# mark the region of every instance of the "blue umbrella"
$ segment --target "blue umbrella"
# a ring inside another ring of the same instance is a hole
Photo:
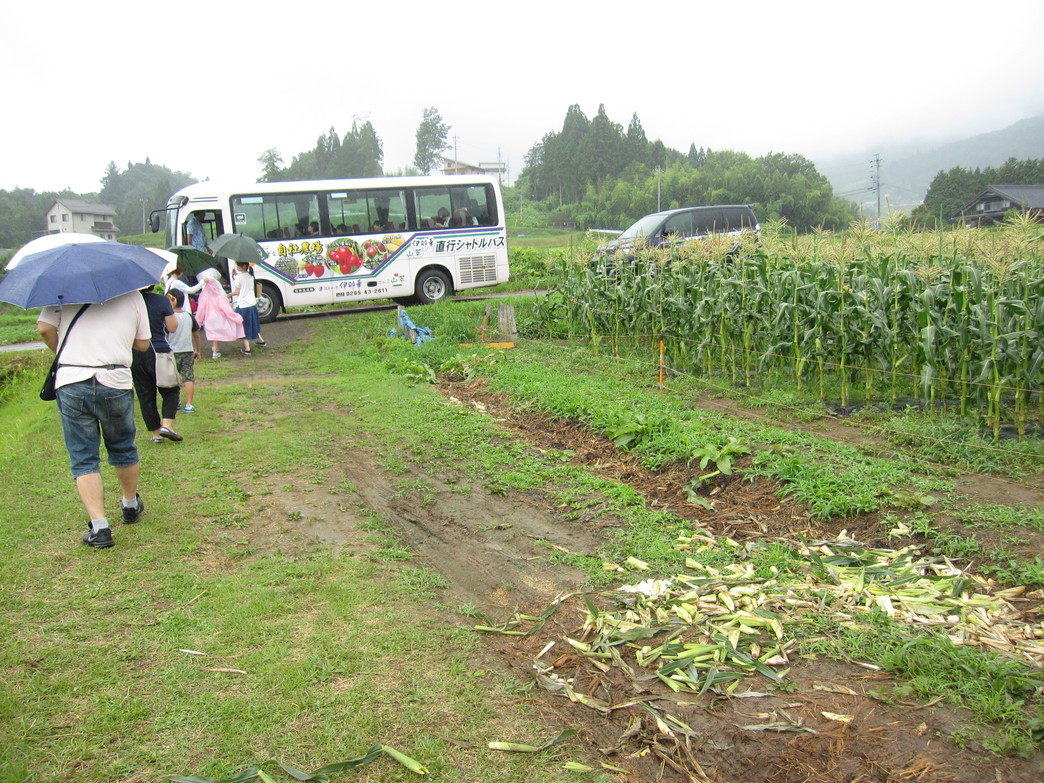
[[[158,282],[166,262],[147,248],[110,241],[64,245],[28,255],[0,281],[0,300],[28,309],[52,305],[87,303],[99,303]]]

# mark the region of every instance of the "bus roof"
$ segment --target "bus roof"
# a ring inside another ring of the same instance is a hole
[[[443,184],[448,187],[476,184],[490,184],[499,185],[498,178],[491,175],[436,175],[431,176],[376,177],[370,178],[306,180],[267,182],[240,182],[206,181],[187,185],[175,193],[171,198],[183,196],[190,198],[205,195],[211,197],[221,194],[244,193],[272,193],[306,191],[327,191],[343,189],[349,190],[405,187],[423,185],[429,186]]]

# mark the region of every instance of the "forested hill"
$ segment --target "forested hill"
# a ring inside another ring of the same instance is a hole
[[[37,192],[31,189],[0,190],[0,248],[14,249],[46,231],[45,215],[58,198],[69,198],[112,207],[116,212],[115,223],[121,235],[145,233],[145,217],[154,209],[162,209],[171,194],[195,180],[188,174],[155,164],[147,158],[144,163],[129,163],[122,172],[114,162],[110,162],[100,178],[100,190],[94,193],[52,192]]]
[[[554,224],[570,224],[580,228],[624,229],[640,216],[663,209],[702,204],[751,203],[761,221],[783,219],[800,232],[816,227],[843,228],[855,214],[849,203],[835,196],[829,182],[809,160],[797,154],[776,153],[754,159],[746,153],[705,149],[692,142],[687,154],[667,147],[659,140],[650,142],[636,114],[625,129],[607,116],[603,105],[590,120],[576,103],[568,109],[561,130],[548,133],[527,153],[525,166],[516,184],[530,209]]]
[[[1023,160],[1044,158],[1044,115],[1021,120],[1001,130],[985,133],[925,149],[886,147],[867,151],[860,155],[847,156],[842,160],[819,160],[815,165],[830,181],[836,193],[867,205],[872,215],[875,207],[869,205],[877,198],[870,189],[871,161],[876,154],[881,155],[880,172],[882,197],[890,206],[908,211],[923,200],[933,179],[938,173],[958,167],[968,170],[998,168],[1012,158]]]

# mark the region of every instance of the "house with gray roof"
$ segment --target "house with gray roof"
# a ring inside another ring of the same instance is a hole
[[[952,216],[953,222],[960,222],[969,226],[979,226],[998,225],[1002,223],[1006,214],[1013,209],[1032,214],[1038,222],[1044,222],[1044,185],[995,185],[987,188],[974,199],[963,206]]]
[[[66,233],[71,232],[97,235],[104,240],[115,240],[119,229],[114,225],[115,211],[112,207],[99,204],[92,204],[79,199],[57,199],[47,213],[46,220],[47,233]]]

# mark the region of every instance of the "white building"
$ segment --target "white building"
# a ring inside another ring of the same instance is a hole
[[[47,234],[72,232],[96,235],[105,240],[116,240],[118,229],[114,224],[115,210],[105,205],[93,204],[74,199],[58,199],[48,211],[46,216]]]
[[[503,185],[507,176],[507,168],[506,163],[499,162],[489,163],[481,163],[477,166],[459,161],[453,158],[443,157],[443,174],[448,176],[459,175],[481,175],[485,174],[497,176],[499,182]]]

